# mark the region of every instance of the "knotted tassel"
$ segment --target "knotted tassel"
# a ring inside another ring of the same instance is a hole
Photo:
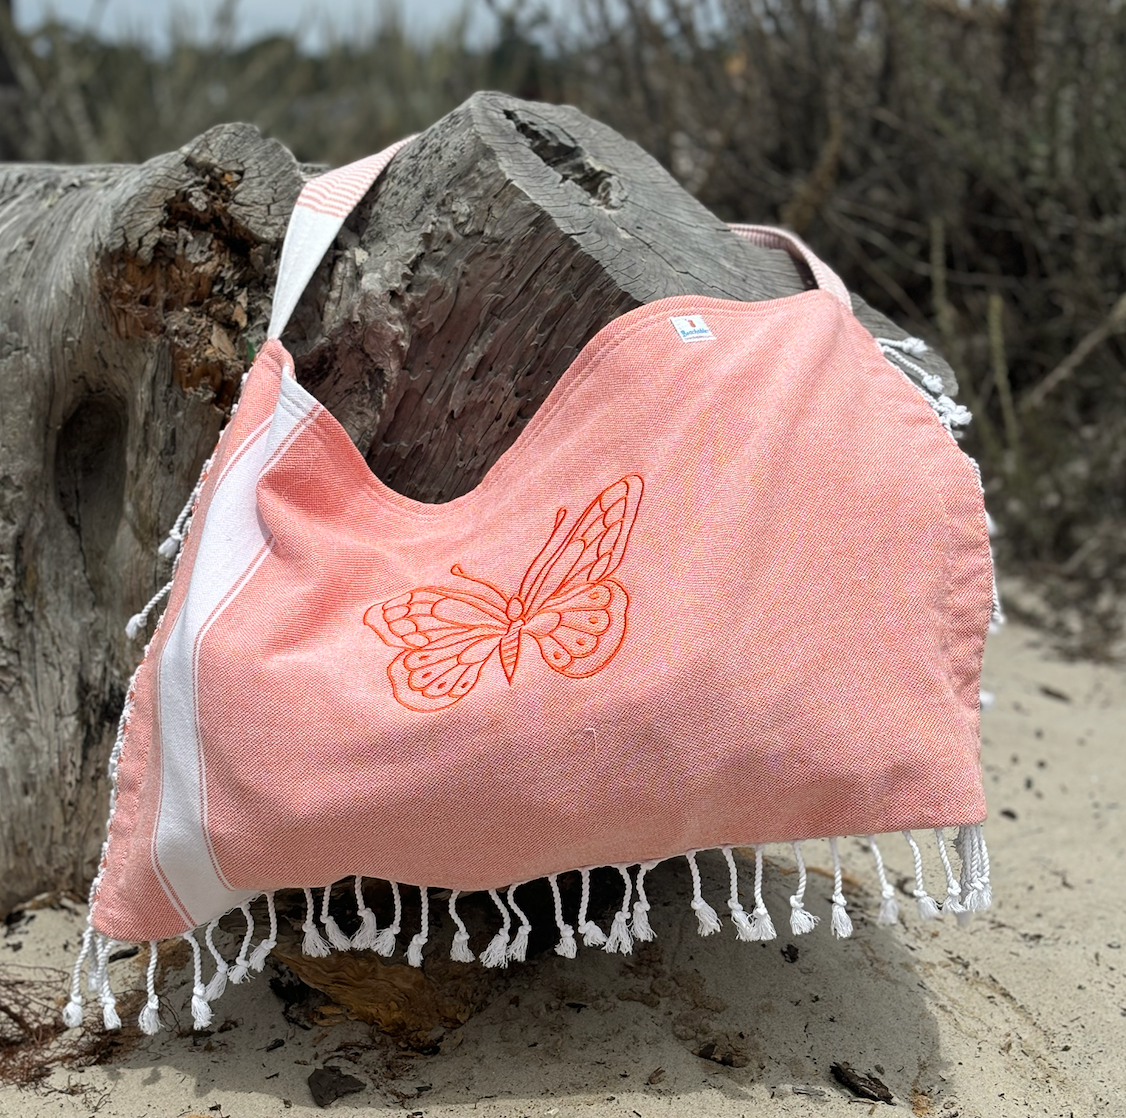
[[[564,918],[561,894],[557,875],[553,874],[547,878],[552,891],[556,921],[560,934],[560,939],[555,948],[555,952],[562,957],[573,959],[577,953],[577,944],[572,926],[566,923]]]
[[[755,908],[751,919],[752,939],[759,941],[768,941],[776,938],[776,932],[772,920],[763,900],[762,891],[763,861],[763,845],[755,845],[755,880],[754,884]]]
[[[699,870],[696,859],[697,851],[692,851],[685,856],[690,868],[693,885],[693,898],[691,906],[696,915],[698,923],[698,935],[703,936],[708,936],[721,931],[721,925],[716,912],[704,899],[702,893],[702,884]]]
[[[225,991],[228,977],[229,967],[216,948],[213,938],[213,933],[218,924],[218,917],[208,924],[205,930],[205,943],[216,964],[216,971],[206,988],[205,994],[206,1000],[210,1003],[219,999]]]
[[[139,636],[147,624],[150,614],[170,592],[173,583],[169,581],[146,604],[139,613],[132,616],[126,624],[125,630],[128,640],[134,640]]]
[[[108,969],[108,956],[115,942],[106,936],[100,942],[98,951],[99,981],[99,996],[102,1009],[104,1026],[107,1031],[119,1029],[121,1025],[121,1020],[116,1008],[116,1001],[111,988]]]
[[[358,912],[361,922],[361,926],[352,938],[350,946],[356,950],[373,949],[378,941],[379,930],[375,914],[365,901],[362,888],[362,875],[356,875],[354,879],[354,889]]]
[[[315,957],[325,957],[329,955],[330,949],[329,945],[321,935],[315,924],[315,914],[316,908],[311,889],[306,887],[303,891],[306,899],[306,919],[302,926],[303,934],[302,951],[305,955]]]
[[[250,960],[251,969],[260,973],[263,969],[268,956],[277,943],[277,918],[273,891],[265,893],[267,903],[269,919],[269,931],[266,939],[260,943],[251,955]]]
[[[490,942],[480,957],[480,961],[484,966],[492,968],[504,966],[508,959],[509,936],[511,924],[509,911],[496,890],[489,890],[489,895],[493,900],[502,916],[502,926]]]
[[[244,981],[249,972],[251,963],[247,954],[253,935],[253,917],[249,903],[243,903],[240,907],[247,925],[237,956],[228,976],[230,981],[235,984],[239,984]]]
[[[419,886],[420,894],[420,932],[413,937],[408,946],[407,955],[408,964],[413,967],[421,968],[423,959],[423,948],[428,941],[429,935],[429,911],[428,888]]]
[[[517,884],[509,888],[507,895],[507,901],[513,912],[521,922],[508,948],[507,957],[509,961],[525,962],[527,949],[531,929],[526,915],[515,902],[514,895]]]
[[[581,897],[578,918],[578,931],[583,937],[584,946],[597,947],[604,946],[606,942],[606,936],[596,924],[588,919],[588,910],[590,895],[590,869],[583,869],[580,874],[581,878]]]
[[[194,1027],[199,1030],[208,1028],[212,1021],[212,1010],[207,1000],[205,988],[202,982],[202,962],[200,946],[192,933],[188,932],[181,937],[191,946],[193,953],[193,965],[194,969],[191,1008]]]
[[[632,952],[632,939],[629,927],[629,920],[632,895],[632,883],[626,866],[617,866],[624,883],[624,897],[621,909],[615,914],[604,950],[611,953],[617,952],[628,954]]]
[[[397,882],[390,882],[393,897],[394,911],[392,924],[379,932],[374,948],[375,952],[382,957],[390,957],[394,952],[398,935],[401,929],[402,907],[400,891]]]
[[[648,915],[651,907],[645,891],[644,880],[646,873],[657,865],[656,861],[640,863],[637,878],[637,892],[638,898],[633,907],[633,918],[631,926],[632,937],[636,940],[642,942],[652,942],[656,937],[650,923]]]
[[[158,548],[158,554],[167,559],[175,559],[186,537],[189,522],[211,464],[210,458],[203,463],[200,475],[188,499],[167,536]],[[236,408],[231,408],[231,418],[235,415]]]
[[[156,941],[150,941],[150,957],[146,975],[147,1000],[138,1017],[138,1026],[145,1035],[152,1036],[158,1032],[160,1027],[159,1012],[159,1004],[155,989],[155,979],[158,957],[158,945]]]
[[[87,991],[92,994],[97,995],[100,991],[103,974],[103,956],[101,948],[105,941],[105,937],[95,932],[92,945],[91,963],[87,975]]]
[[[834,871],[834,889],[832,900],[831,930],[833,935],[838,938],[847,938],[852,935],[853,925],[846,908],[846,901],[843,894],[842,883],[842,877],[837,838],[829,839],[833,861]]]
[[[887,879],[885,868],[881,853],[873,835],[867,836],[872,851],[881,888],[881,904],[877,924],[886,926],[895,924],[898,920],[898,904],[894,889]]]
[[[811,932],[819,922],[819,918],[808,912],[804,907],[804,895],[807,883],[806,869],[800,847],[800,841],[792,844],[799,873],[799,883],[797,892],[790,897],[791,912],[790,917],[790,925],[792,934],[796,935],[805,934]]]
[[[463,921],[456,911],[456,900],[460,894],[460,890],[452,890],[449,900],[449,914],[456,927],[451,948],[450,956],[452,960],[466,963],[473,962],[475,957],[469,947],[469,933]]]
[[[947,895],[942,905],[943,914],[949,913],[959,916],[965,911],[961,901],[961,887],[954,873],[949,857],[942,829],[936,828],[934,832],[939,853],[947,884]]]
[[[352,947],[351,938],[345,935],[332,915],[329,908],[331,893],[331,885],[325,887],[322,897],[321,912],[321,919],[326,931],[328,940],[335,949],[343,951],[348,950]]]
[[[62,1013],[64,1024],[69,1028],[78,1028],[83,1022],[83,1000],[81,989],[82,968],[89,953],[94,933],[92,925],[88,924],[83,933],[80,950],[72,971],[72,980],[69,1000]]]
[[[723,847],[722,851],[727,862],[729,872],[730,890],[730,895],[727,903],[731,917],[736,929],[738,939],[744,941],[753,941],[756,937],[755,931],[739,899],[738,886],[738,872],[731,847]]]
[[[914,863],[914,870],[916,886],[914,892],[920,917],[925,921],[934,920],[942,915],[937,904],[926,890],[923,875],[923,869],[921,852],[915,839],[909,829],[902,832],[911,849]]]

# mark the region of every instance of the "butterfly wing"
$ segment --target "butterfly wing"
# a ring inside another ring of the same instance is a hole
[[[535,639],[545,662],[556,671],[571,678],[585,678],[601,670],[617,652],[625,635],[628,597],[624,587],[612,578],[593,583],[587,582],[568,587],[566,591],[549,599],[523,629]]]
[[[623,585],[612,577],[624,557],[643,492],[643,481],[638,475],[627,475],[604,490],[590,503],[556,549],[540,564],[532,564],[520,591],[528,596],[526,631],[536,640],[546,664],[570,678],[585,678],[601,670],[617,652],[625,635],[629,597]]]
[[[419,588],[368,608],[363,620],[386,644],[403,649],[386,668],[396,698],[403,706],[420,711],[434,711],[453,705],[472,690],[488,657],[496,650],[509,625],[502,606],[481,595],[435,586]]]
[[[518,593],[529,617],[538,611],[548,600],[584,583],[599,583],[613,575],[624,557],[644,489],[642,477],[635,475],[627,475],[605,489],[589,504],[560,544],[552,551],[551,540],[527,572]]]

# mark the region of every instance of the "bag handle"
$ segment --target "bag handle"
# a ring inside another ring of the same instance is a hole
[[[775,227],[736,223],[730,223],[729,228],[739,236],[760,247],[785,250],[808,266],[818,287],[831,293],[851,314],[851,301],[847,287],[833,271],[813,253],[805,243],[796,235]]]
[[[398,152],[415,138],[410,136],[375,154],[309,180],[301,190],[289,222],[282,250],[267,336],[271,339],[280,338],[306,286],[347,218]],[[819,288],[829,291],[851,312],[851,303],[846,286],[796,235],[772,227],[744,224],[732,224],[728,227],[737,235],[761,247],[785,250],[808,266]]]
[[[301,190],[289,222],[283,245],[267,335],[270,340],[280,338],[305,288],[345,221],[398,152],[415,137],[410,136],[375,154],[309,180]]]

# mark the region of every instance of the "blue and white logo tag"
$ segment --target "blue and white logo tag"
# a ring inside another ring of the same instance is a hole
[[[708,340],[714,340],[714,335],[701,316],[689,316],[687,317],[671,317],[670,322],[683,342],[692,342]]]

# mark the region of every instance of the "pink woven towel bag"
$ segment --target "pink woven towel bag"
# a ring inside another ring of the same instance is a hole
[[[763,845],[787,843],[800,870],[788,920],[795,935],[818,922],[806,907],[802,840],[827,839],[835,870],[831,930],[850,934],[836,837],[902,831],[911,846],[921,915],[937,916],[912,829],[933,830],[948,911],[964,915],[990,903],[978,734],[980,659],[995,597],[979,474],[950,431],[968,417],[934,386],[905,375],[915,343],[878,342],[854,319],[845,286],[793,236],[739,226],[740,234],[801,256],[820,286],[793,296],[749,304],[688,295],[658,300],[615,319],[587,344],[519,437],[474,490],[444,505],[421,504],[389,490],[373,475],[337,421],[294,379],[292,359],[278,340],[303,288],[344,220],[400,146],[309,182],[296,205],[284,246],[270,332],[192,501],[161,551],[178,556],[167,606],[131,684],[111,767],[115,782],[108,833],[65,1020],[80,1023],[84,964],[108,1026],[119,1023],[105,964],[114,941],[157,941],[183,934],[196,955],[193,1019],[203,1026],[224,983],[261,967],[276,938],[275,889],[306,889],[305,950],[398,948],[400,885],[420,889],[422,922],[406,953],[419,966],[428,940],[428,886],[450,890],[454,959],[475,958],[455,905],[461,891],[492,890],[501,928],[480,954],[486,966],[524,957],[528,928],[514,890],[544,876],[555,890],[560,955],[574,956],[577,938],[615,951],[652,936],[643,877],[660,860],[687,856],[701,934],[721,928],[701,889],[696,852],[717,849],[730,870],[729,914],[739,939],[773,939],[775,926],[762,898]],[[603,865],[621,870],[624,902],[605,931],[587,915],[589,870]],[[347,938],[330,912],[328,886],[353,877],[362,927]],[[211,939],[216,919],[241,906],[248,924],[237,959],[228,965]],[[393,882],[396,919],[382,929],[362,896],[364,875]],[[582,873],[582,907],[565,913],[556,878],[568,870]],[[754,848],[753,893],[741,893],[734,846]],[[250,901],[265,894],[271,927],[255,949]],[[871,839],[884,893],[881,921],[895,921],[895,899]],[[158,1028],[152,966],[142,1029]],[[197,928],[216,962],[205,987]],[[942,829],[957,826],[958,877]]]

